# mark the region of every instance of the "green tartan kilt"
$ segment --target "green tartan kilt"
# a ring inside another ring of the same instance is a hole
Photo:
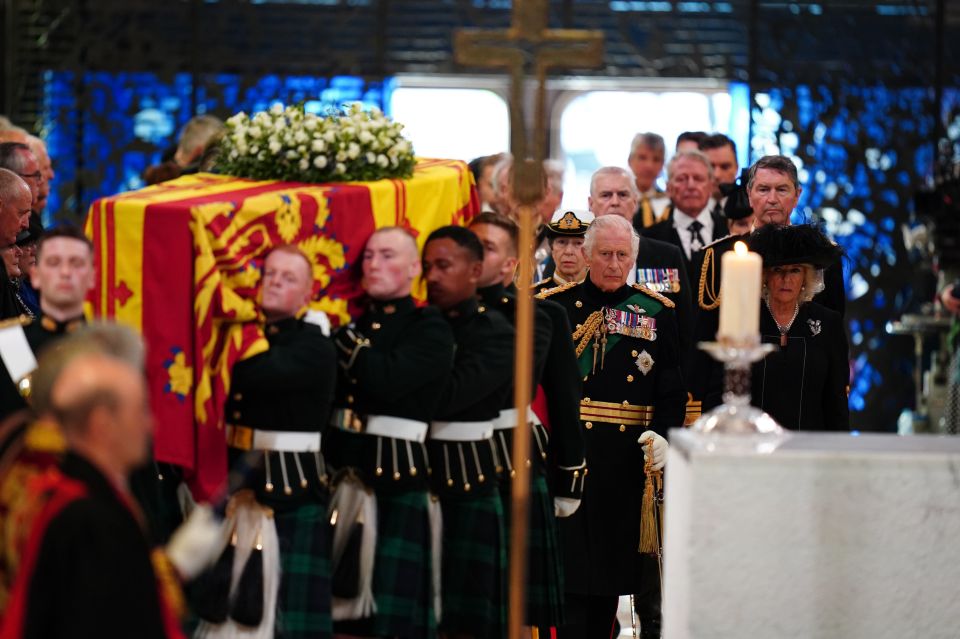
[[[506,541],[501,498],[496,491],[468,498],[440,497],[443,516],[442,573],[442,590],[440,631],[449,634],[465,634],[476,639],[499,639],[505,635],[507,604],[507,567]]]
[[[332,637],[331,596],[331,543],[326,506],[320,503],[309,503],[290,509],[276,510],[274,515],[280,546],[281,576],[277,616],[277,639],[327,639]]]
[[[530,513],[527,540],[527,567],[525,624],[543,628],[562,625],[564,621],[563,610],[563,585],[562,552],[559,542],[558,528],[554,510],[553,499],[549,492],[546,480],[543,474],[534,470],[531,477]],[[511,480],[507,477],[500,481],[505,525],[509,541],[511,509]]]
[[[433,639],[436,635],[436,623],[432,601],[432,568],[428,506],[429,494],[425,491],[406,491],[397,493],[377,493],[377,543],[374,567],[373,590],[377,611],[373,618],[336,622],[335,629],[337,633],[370,637],[398,637],[404,639]]]

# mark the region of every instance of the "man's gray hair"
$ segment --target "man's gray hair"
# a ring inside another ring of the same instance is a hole
[[[564,165],[560,160],[552,159],[543,160],[543,168],[546,178],[548,188],[555,193],[562,193],[563,189],[564,169]]]
[[[633,138],[630,149],[630,156],[632,157],[641,145],[663,156],[665,153],[665,143],[663,137],[658,134],[650,132],[637,133]]]
[[[675,153],[670,160],[667,167],[667,178],[668,182],[674,173],[676,165],[681,159],[690,159],[702,163],[707,169],[709,179],[712,181],[714,178],[714,173],[711,161],[706,154],[698,150],[688,150]]]
[[[748,174],[747,187],[748,192],[752,187],[756,173],[760,169],[767,169],[776,171],[786,174],[791,180],[796,188],[800,187],[797,167],[791,159],[783,155],[768,155],[761,158],[749,168]]]
[[[199,115],[190,119],[181,131],[178,143],[178,150],[188,156],[192,156],[199,150],[203,150],[209,142],[224,130],[224,123],[219,119],[210,115]]]
[[[604,215],[595,218],[588,228],[584,237],[583,252],[589,258],[592,253],[594,243],[597,234],[602,231],[618,231],[622,233],[628,233],[631,238],[631,247],[632,261],[636,261],[638,255],[640,236],[632,224],[623,217],[619,215]]]
[[[29,186],[17,173],[8,169],[0,168],[0,207],[4,206],[8,202],[24,192],[31,193]]]
[[[27,144],[16,142],[4,142],[0,144],[0,168],[4,168],[19,174],[23,171],[28,159],[27,154],[34,155],[30,148]]]
[[[135,331],[123,325],[103,321],[90,323],[44,349],[39,359],[38,368],[32,375],[30,401],[33,412],[37,415],[44,415],[52,410],[51,394],[54,385],[63,369],[67,364],[80,355],[93,354],[101,355],[122,361],[135,370],[143,371],[145,362],[145,349],[143,341]]]
[[[508,153],[504,153],[501,159],[495,164],[491,174],[492,189],[496,196],[502,196],[503,194],[500,188],[501,176],[504,171],[510,171],[513,166],[513,156]]]
[[[599,176],[619,176],[625,178],[634,197],[638,199],[642,196],[636,184],[636,179],[631,170],[616,166],[604,166],[594,172],[591,177],[590,188],[590,193],[591,197],[596,197],[596,182]]]

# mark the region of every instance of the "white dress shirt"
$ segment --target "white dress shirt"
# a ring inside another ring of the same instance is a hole
[[[711,199],[706,206],[696,217],[692,217],[679,210],[675,209],[673,213],[673,223],[681,241],[683,251],[688,261],[692,258],[691,247],[691,234],[688,228],[694,221],[698,221],[703,225],[700,231],[700,234],[704,241],[704,246],[712,241],[714,224],[711,212],[715,202]]]

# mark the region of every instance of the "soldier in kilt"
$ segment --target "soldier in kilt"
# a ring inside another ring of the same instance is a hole
[[[563,581],[562,564],[553,498],[548,487],[548,454],[551,434],[533,411],[528,409],[526,420],[532,430],[531,458],[527,462],[531,467],[531,501],[528,534],[527,590],[525,624],[546,628],[559,625],[563,618]],[[534,308],[534,377],[532,386],[535,397],[538,384],[543,384],[548,396],[563,395],[569,404],[566,411],[559,411],[555,425],[564,444],[574,440],[574,466],[583,469],[583,453],[575,402],[579,392],[579,379],[574,352],[569,339],[569,326],[562,308],[550,302],[539,302]],[[511,283],[518,260],[518,227],[511,219],[492,213],[483,213],[472,221],[470,226],[484,245],[484,265],[479,292],[481,300],[487,307],[499,309],[513,324],[516,314],[516,291]],[[518,424],[512,394],[507,399],[494,425],[494,452],[506,520],[509,528],[514,472],[512,465],[513,428]],[[554,331],[554,318],[559,319],[560,332]],[[570,482],[558,481],[555,485],[562,487]],[[549,375],[544,372],[548,366],[552,368]]]
[[[453,359],[453,331],[435,307],[418,308],[410,294],[413,282],[420,274],[420,259],[414,238],[399,226],[376,230],[367,243],[362,257],[363,286],[370,299],[365,312],[352,326],[339,330],[335,336],[341,370],[331,427],[324,444],[329,464],[338,471],[349,468],[375,493],[377,508],[377,539],[373,569],[373,594],[377,611],[370,617],[335,622],[336,632],[354,636],[414,639],[436,637],[437,622],[433,604],[434,596],[430,506],[425,439],[440,397],[437,391],[449,377]]]
[[[452,371],[443,387],[438,387],[439,407],[431,426],[428,450],[432,470],[431,483],[440,500],[443,513],[442,614],[439,630],[448,638],[500,639],[506,631],[506,549],[503,506],[499,494],[492,442],[493,422],[509,393],[512,374],[513,329],[503,315],[482,305],[475,296],[483,265],[483,247],[474,233],[461,227],[447,226],[432,232],[423,250],[423,269],[430,303],[438,307],[453,330],[456,347]]]
[[[260,506],[268,508],[276,525],[280,559],[280,581],[274,637],[286,639],[306,637],[314,639],[332,636],[330,576],[330,545],[326,514],[328,495],[326,467],[320,452],[321,432],[329,419],[336,379],[336,358],[333,345],[318,326],[305,322],[301,317],[313,294],[312,266],[308,258],[293,245],[275,247],[264,261],[261,308],[266,319],[265,332],[270,349],[234,365],[229,398],[226,405],[227,435],[232,469],[238,469],[242,463],[257,460],[246,482]]]
[[[565,308],[575,329],[573,334],[583,386],[580,408],[589,474],[580,508],[570,517],[559,520],[565,559],[567,625],[557,629],[560,638],[592,639],[610,636],[620,595],[646,592],[651,583],[658,583],[658,576],[638,550],[646,448],[636,445],[653,442],[653,468],[660,469],[666,461],[666,429],[683,425],[685,396],[680,368],[677,325],[670,300],[639,285],[626,285],[627,277],[636,262],[639,239],[629,222],[617,215],[597,217],[587,232],[584,247],[591,269],[583,284],[567,284],[537,296],[554,300]],[[648,628],[652,633],[643,636],[659,636],[659,628]]]

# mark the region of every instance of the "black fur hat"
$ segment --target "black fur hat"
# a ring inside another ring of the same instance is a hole
[[[783,226],[768,224],[753,232],[748,241],[750,250],[760,254],[765,268],[790,264],[809,264],[819,269],[823,269],[835,262],[843,253],[842,249],[834,243],[816,226],[807,224]]]

